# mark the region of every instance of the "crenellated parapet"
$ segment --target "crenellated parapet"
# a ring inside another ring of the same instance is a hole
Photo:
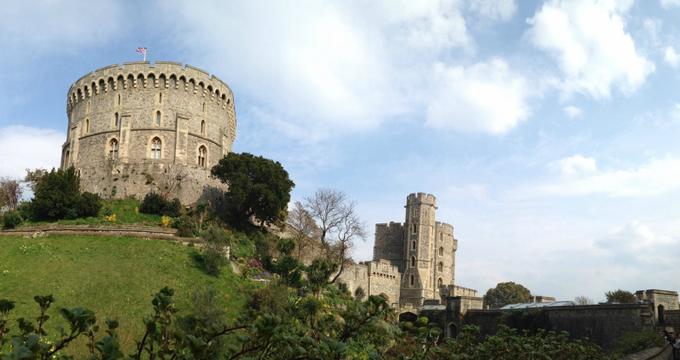
[[[96,70],[85,75],[72,84],[68,91],[67,112],[76,104],[91,97],[114,91],[125,89],[149,88],[184,91],[218,103],[225,109],[233,102],[233,94],[228,85],[218,78],[199,68],[175,62],[163,61],[152,62],[130,62],[119,65],[110,65]]]

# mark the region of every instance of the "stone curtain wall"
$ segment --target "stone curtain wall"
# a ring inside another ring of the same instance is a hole
[[[106,67],[85,75],[71,86],[67,103],[68,125],[67,140],[62,149],[62,167],[74,166],[80,173],[82,190],[97,193],[105,197],[120,198],[131,196],[142,197],[150,191],[169,192],[171,197],[178,197],[184,203],[193,203],[210,187],[225,188],[219,182],[209,177],[209,169],[231,150],[236,134],[236,119],[232,92],[224,82],[200,69],[171,62],[136,62]],[[160,159],[153,158],[152,139],[158,137],[161,141]],[[202,165],[199,160],[200,147],[205,147],[207,155]],[[112,153],[111,140],[117,142],[117,153]]]
[[[617,339],[627,332],[653,329],[654,323],[652,308],[647,304],[615,304],[607,305],[549,307],[510,311],[492,310],[469,310],[464,318],[464,324],[479,325],[482,335],[490,335],[496,332],[498,324],[505,324],[514,328],[530,330],[540,328],[557,331],[567,331],[574,338],[587,338],[607,350],[611,349]]]

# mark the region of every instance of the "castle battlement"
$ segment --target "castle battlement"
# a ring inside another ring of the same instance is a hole
[[[100,68],[83,76],[70,86],[68,93],[67,112],[77,103],[92,96],[120,89],[137,88],[150,88],[183,90],[221,103],[225,110],[233,100],[233,92],[227,84],[217,77],[199,68],[186,64],[168,61],[157,61],[153,62],[129,62],[121,64],[114,64]]]
[[[426,193],[419,192],[417,193],[412,193],[407,196],[407,204],[406,206],[417,204],[428,204],[434,206],[436,205],[436,198],[434,195]]]

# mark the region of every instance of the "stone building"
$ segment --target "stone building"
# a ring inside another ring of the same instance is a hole
[[[82,190],[97,193],[106,198],[142,197],[152,190],[179,199],[184,203],[194,203],[210,187],[224,187],[220,182],[210,177],[210,168],[231,150],[236,134],[236,119],[232,92],[226,83],[198,68],[173,62],[136,62],[108,66],[84,75],[69,88],[67,105],[68,125],[67,140],[63,146],[61,168],[74,166],[80,175]]]
[[[406,200],[404,223],[388,223],[376,224],[373,260],[355,265],[341,274],[340,281],[348,285],[349,289],[353,291],[360,287],[369,295],[386,294],[393,304],[403,308],[407,307],[420,308],[428,299],[437,302],[446,296],[476,296],[476,291],[454,285],[455,273],[455,253],[457,249],[457,240],[454,236],[452,225],[436,221],[436,200],[434,195],[422,193],[409,194]]]

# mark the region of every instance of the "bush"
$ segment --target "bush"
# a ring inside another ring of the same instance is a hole
[[[141,213],[162,215],[161,213],[165,206],[167,202],[161,195],[152,192],[147,194],[144,198],[140,206],[139,205],[139,210]]]
[[[174,217],[180,216],[181,212],[181,204],[180,200],[176,198],[171,201],[166,200],[162,195],[151,192],[147,194],[144,198],[138,210],[142,213],[160,215],[164,215]]]
[[[654,347],[662,347],[666,344],[664,338],[658,332],[651,330],[646,331],[630,332],[626,333],[617,340],[613,351],[618,354],[625,355],[634,353]]]
[[[2,219],[3,219],[3,229],[12,229],[19,225],[23,220],[22,217],[18,211],[10,211],[6,213],[5,213]]]
[[[169,202],[164,210],[164,214],[161,215],[165,215],[173,217],[177,217],[180,216],[181,212],[182,205],[179,199],[178,198],[174,198],[171,202]]]
[[[47,220],[72,219],[78,217],[81,200],[81,195],[79,189],[79,177],[76,173],[74,168],[71,167],[65,170],[53,170],[41,177],[35,185],[34,196],[30,206],[31,217],[35,220]]]
[[[209,275],[218,275],[222,266],[226,264],[228,259],[225,258],[224,249],[228,244],[227,237],[223,229],[216,226],[210,226],[203,234],[204,241],[206,242],[201,255],[204,269]]]
[[[98,215],[100,210],[102,206],[102,202],[99,195],[87,192],[84,192],[81,196],[78,212],[79,217],[93,217]]]
[[[192,218],[186,215],[183,215],[177,218],[176,218],[172,226],[177,229],[177,235],[181,237],[192,237],[196,235],[195,229],[196,229],[195,223]]]

